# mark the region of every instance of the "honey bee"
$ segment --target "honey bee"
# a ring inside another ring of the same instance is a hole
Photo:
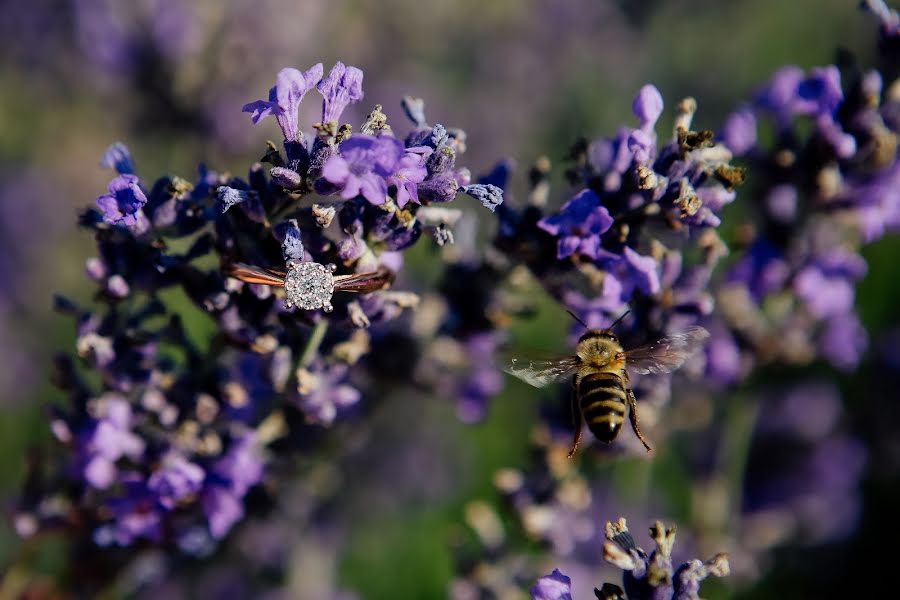
[[[588,330],[578,340],[574,355],[539,361],[513,359],[506,371],[532,386],[541,388],[572,375],[573,381],[572,411],[575,422],[575,436],[569,457],[574,456],[580,442],[583,420],[596,438],[606,443],[614,441],[624,421],[627,407],[632,428],[647,451],[652,450],[639,429],[635,395],[630,386],[628,370],[641,374],[655,374],[668,373],[677,369],[704,344],[709,335],[707,330],[698,326],[691,327],[679,333],[664,336],[651,343],[626,351],[612,330],[628,313],[623,315],[607,329],[591,329],[572,312],[569,313]]]

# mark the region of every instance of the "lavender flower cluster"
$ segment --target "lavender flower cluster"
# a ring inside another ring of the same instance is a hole
[[[868,340],[854,307],[855,287],[868,268],[859,250],[900,227],[900,197],[896,191],[900,164],[896,153],[898,126],[896,117],[900,100],[896,84],[885,90],[878,71],[854,71],[842,73],[832,64],[806,73],[797,67],[785,67],[777,71],[751,102],[728,118],[722,136],[731,142],[758,176],[755,192],[762,200],[747,207],[753,214],[741,226],[739,243],[745,252],[729,271],[717,294],[723,308],[714,348],[731,348],[733,363],[717,365],[713,373],[725,382],[743,377],[755,363],[775,361],[802,365],[820,357],[840,369],[853,369],[859,362]],[[763,144],[756,130],[770,123],[772,144]]]
[[[868,269],[861,249],[900,228],[900,83],[885,83],[877,70],[784,67],[716,131],[694,128],[698,104],[690,97],[675,104],[672,134],[656,131],[665,103],[654,85],[641,87],[631,107],[637,121],[608,138],[581,141],[572,148],[567,191],[559,210],[550,207],[551,161],[542,157],[530,170],[528,195],[521,203],[507,201],[513,162],[504,161],[478,180],[456,162],[467,144],[464,131],[428,123],[422,100],[406,97],[401,104],[412,130],[399,138],[378,104],[356,130],[340,120],[349,105],[363,100],[362,71],[338,62],[326,76],[322,66],[281,70],[266,98],[243,105],[254,124],[273,116],[283,136],[242,178],[201,168],[194,182],[172,176],[145,183],[124,144],[110,145],[101,162],[118,173],[79,222],[96,237],[97,253],[84,270],[98,288],[91,308],[58,296],[55,307],[75,320],[77,357],[59,356],[53,378],[68,402],[52,410],[51,429],[61,447],[56,465],[33,465],[14,522],[23,538],[61,526],[90,546],[161,547],[188,555],[208,556],[252,510],[278,492],[280,460],[315,448],[324,429],[358,412],[392,375],[390,361],[403,361],[403,374],[428,391],[454,397],[461,421],[478,422],[504,386],[497,358],[512,318],[528,315],[535,285],[591,328],[604,328],[629,311],[615,330],[626,348],[700,324],[713,334],[706,350],[684,368],[707,403],[713,394],[738,389],[771,363],[799,368],[820,359],[839,369],[853,370],[863,358],[867,337],[855,309],[856,286]],[[728,558],[673,563],[674,527],[652,526],[653,552],[638,547],[622,520],[606,525],[606,543],[596,545],[595,515],[625,502],[584,475],[620,450],[642,452],[633,435],[623,435],[612,449],[593,449],[586,460],[569,461],[564,454],[572,427],[568,412],[548,408],[534,431],[530,465],[495,474],[505,514],[478,500],[467,505],[466,519],[478,542],[462,554],[450,595],[460,599],[502,594],[531,582],[536,568],[517,542],[534,541],[571,565],[592,564],[598,555],[625,572],[620,586],[609,582],[594,592],[598,598],[698,598],[700,581],[737,570],[743,574],[788,536],[817,543],[846,536],[859,514],[858,486],[868,458],[862,444],[844,429],[838,390],[825,383],[798,386],[783,393],[762,392],[747,426],[747,453],[739,481],[724,481],[715,461],[724,442],[700,437],[689,448],[698,477],[690,491],[738,510]],[[236,276],[235,265],[248,265],[276,279],[282,271],[333,266],[337,278],[387,272],[395,286],[363,294],[335,293],[324,311],[302,310],[282,287]],[[651,440],[667,434],[662,412],[671,398],[672,377],[636,374],[631,381]],[[443,262],[436,294],[414,293],[404,275],[405,253],[425,235],[439,247]],[[478,246],[478,219],[447,205],[462,193],[476,200],[496,217],[496,235],[488,248]],[[571,580],[556,569],[531,588],[533,598],[572,598]],[[865,4],[881,23],[882,42],[897,37],[897,13],[874,0]],[[305,129],[299,121],[299,105],[314,88],[323,99],[320,121]],[[728,528],[711,510],[694,521],[719,531]],[[771,452],[789,444],[793,461],[771,461]],[[780,537],[760,535],[789,520]],[[196,322],[186,306],[211,320]]]
[[[710,289],[715,268],[728,251],[717,231],[721,210],[736,198],[735,188],[744,181],[744,169],[732,164],[733,152],[709,130],[694,131],[691,127],[698,106],[690,97],[677,103],[673,134],[661,143],[654,127],[663,112],[663,97],[653,85],[645,85],[635,97],[632,107],[638,127],[621,127],[614,137],[579,142],[572,150],[572,167],[566,171],[569,182],[579,190],[556,212],[547,212],[550,162],[542,158],[530,171],[531,188],[526,203],[517,208],[507,201],[498,211],[498,232],[494,244],[501,253],[508,273],[517,265],[526,268],[552,297],[592,328],[604,328],[628,311],[616,332],[627,348],[708,321],[716,305]],[[669,376],[650,375],[632,378],[633,387],[649,417],[669,399]],[[502,163],[484,180],[504,189],[508,184],[509,168]],[[573,333],[580,335],[579,325],[574,324]]]
[[[616,137],[580,143],[573,150],[569,180],[580,189],[556,212],[547,214],[549,162],[542,160],[529,172],[531,188],[525,205],[517,209],[511,200],[500,208],[496,246],[503,258],[485,257],[486,264],[501,264],[511,281],[519,264],[552,296],[592,327],[606,327],[627,308],[631,311],[616,332],[626,346],[699,323],[713,333],[704,355],[686,365],[687,374],[705,378],[706,393],[693,388],[702,397],[735,390],[772,364],[798,368],[820,359],[841,370],[854,370],[864,356],[866,337],[855,308],[855,289],[868,268],[861,252],[866,245],[897,231],[900,200],[898,190],[898,82],[885,84],[878,71],[830,66],[804,71],[794,66],[782,68],[725,122],[719,133],[690,130],[697,103],[688,98],[677,105],[673,138],[657,148],[654,126],[662,110],[662,98],[652,86],[643,87],[632,104],[639,126],[621,128]],[[731,440],[700,435],[688,446],[696,475],[694,524],[710,528],[696,539],[705,544],[708,531],[730,531],[740,576],[758,575],[771,549],[785,543],[820,543],[844,538],[856,525],[867,453],[860,439],[846,432],[839,391],[831,383],[819,382],[776,392],[770,387],[755,394],[752,411],[731,400],[728,410],[743,413],[746,432],[719,432],[747,439],[746,472],[720,471]],[[545,424],[536,429],[533,459],[526,469],[499,472],[497,482],[510,516],[527,538],[549,546],[562,562],[590,547],[594,532],[590,516],[622,501],[598,493],[560,463],[572,427],[568,410],[548,410]],[[666,377],[632,378],[643,420],[654,433],[665,434],[658,412],[667,403],[671,385]],[[528,566],[511,564],[480,538],[485,549],[461,582],[485,590],[484,570],[508,568],[519,578]],[[896,15],[880,3],[867,3],[881,20],[883,38],[895,37]],[[744,167],[750,175],[743,199],[726,215],[730,226],[720,235],[721,210],[736,199],[735,188],[744,182]],[[547,597],[567,597],[569,584],[560,573],[545,579]],[[606,587],[598,597],[647,597],[626,582],[626,591]],[[509,166],[503,163],[485,180],[506,188]]]
[[[649,553],[638,547],[627,527],[625,519],[621,518],[615,522],[607,522],[605,530],[607,541],[603,547],[603,559],[623,570],[623,587],[607,582],[599,589],[595,588],[594,592],[598,600],[647,600],[655,599],[692,600],[699,599],[700,582],[711,576],[720,577],[729,575],[728,557],[721,553],[706,561],[691,559],[673,569],[672,554],[675,537],[675,528],[665,526],[658,520],[650,529],[650,536],[657,547]],[[558,570],[554,570],[551,574],[541,577],[531,589],[531,595],[534,600],[572,600],[571,579]]]
[[[76,320],[78,361],[64,355],[57,360],[55,382],[68,395],[68,403],[54,410],[50,428],[63,447],[60,470],[32,474],[15,521],[20,534],[27,537],[52,526],[67,527],[103,546],[149,542],[177,548],[186,554],[207,554],[244,517],[248,495],[267,486],[273,444],[308,444],[313,432],[352,412],[363,396],[366,362],[371,346],[367,326],[391,320],[419,302],[415,293],[385,289],[362,295],[335,294],[332,313],[289,309],[281,287],[244,282],[229,275],[232,264],[245,263],[264,269],[311,262],[337,265],[338,275],[384,270],[402,275],[403,253],[426,232],[443,244],[449,234],[440,219],[426,216],[429,205],[448,203],[464,191],[494,211],[503,194],[489,185],[470,184],[468,171],[455,163],[465,149],[465,132],[426,123],[422,101],[409,98],[402,103],[414,126],[404,140],[396,138],[379,104],[357,130],[339,121],[347,105],[362,100],[363,71],[338,62],[326,76],[320,63],[305,71],[282,69],[267,98],[243,106],[254,122],[273,116],[284,137],[282,150],[270,143],[262,162],[251,166],[246,180],[201,167],[196,182],[166,176],[147,186],[137,174],[130,152],[121,144],[111,145],[101,164],[117,171],[106,191],[79,221],[96,236],[98,256],[87,261],[86,275],[97,284],[97,307],[85,308],[60,296],[56,307]],[[214,332],[208,342],[191,335],[173,295],[176,291],[213,320]],[[314,87],[322,97],[321,120],[310,135],[298,123],[298,106]]]

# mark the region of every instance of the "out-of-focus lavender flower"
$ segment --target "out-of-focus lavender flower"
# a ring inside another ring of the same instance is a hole
[[[343,382],[348,370],[346,365],[337,365],[328,366],[315,365],[309,368],[301,368],[297,373],[297,391],[299,395],[299,406],[310,422],[325,425],[331,425],[338,415],[339,411],[349,408],[359,402],[361,395],[359,390]]]
[[[114,484],[117,473],[116,462],[124,456],[136,460],[141,458],[145,449],[146,442],[132,431],[132,413],[130,405],[122,398],[108,396],[99,400],[97,410],[101,413],[86,443],[86,463],[84,467],[84,477],[94,488],[105,489]]]
[[[814,544],[840,539],[852,531],[859,515],[861,500],[858,488],[867,459],[865,449],[861,441],[843,432],[841,399],[836,389],[830,384],[812,381],[761,397],[756,428],[748,457],[742,502],[744,550],[759,552],[775,544],[790,540],[794,543]],[[777,530],[778,538],[772,537]]]
[[[572,600],[571,587],[571,579],[555,568],[553,572],[540,578],[535,585],[531,588],[530,593],[533,600]]]
[[[797,67],[780,68],[758,94],[754,105],[742,107],[727,120],[725,139],[745,139],[753,143],[743,150],[765,202],[749,204],[755,215],[744,226],[753,238],[741,241],[748,248],[729,271],[728,282],[717,290],[718,301],[727,303],[720,316],[731,331],[732,340],[723,343],[740,349],[743,365],[776,360],[801,365],[819,357],[844,370],[853,369],[865,351],[866,337],[855,311],[855,287],[867,271],[860,253],[862,246],[900,227],[900,196],[894,191],[900,164],[896,149],[899,124],[890,117],[898,100],[881,94],[881,77],[876,71],[863,72],[843,84],[836,66],[826,66],[805,72]],[[754,137],[733,133],[753,121],[755,130],[773,120],[777,135],[766,147]],[[777,300],[792,295],[798,300],[788,307],[781,306]],[[812,119],[811,131],[796,126],[800,119]],[[721,327],[717,336],[729,335]]]
[[[108,185],[108,193],[97,197],[97,205],[101,210],[105,221],[110,224],[130,226],[136,225],[138,221],[138,213],[147,202],[147,198],[139,185],[138,177],[130,174],[123,174],[114,178]]]
[[[108,147],[101,158],[100,165],[106,168],[112,168],[122,175],[135,173],[129,149],[122,142],[115,142]]]
[[[892,9],[882,0],[863,0],[861,4],[863,8],[874,15],[879,21],[881,28],[881,34],[886,37],[896,37],[900,36],[900,15],[896,10]]]
[[[757,124],[754,112],[748,108],[733,112],[728,116],[723,125],[722,134],[725,145],[728,147],[739,157],[755,146],[757,139]]]
[[[147,483],[148,489],[157,494],[161,505],[167,509],[172,510],[181,499],[188,498],[200,491],[205,475],[204,470],[198,465],[190,462],[176,452],[171,452],[163,457],[161,467],[151,475]]]

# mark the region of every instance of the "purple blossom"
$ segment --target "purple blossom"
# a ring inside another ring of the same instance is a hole
[[[577,194],[564,205],[558,214],[543,219],[537,224],[541,229],[558,238],[557,257],[561,259],[576,253],[595,259],[599,258],[601,254],[600,236],[612,226],[613,220],[606,207],[602,205],[599,197],[592,190],[586,189]]]
[[[868,334],[861,324],[857,315],[851,312],[837,315],[827,320],[817,341],[821,355],[841,370],[848,371],[855,369],[858,365],[867,346],[868,340]]]
[[[404,208],[409,201],[420,204],[418,196],[418,184],[422,182],[428,174],[425,165],[425,156],[418,152],[407,150],[400,159],[394,172],[387,180],[387,184],[396,186],[396,200],[398,207]]]
[[[120,142],[115,142],[108,147],[104,152],[101,158],[100,165],[105,168],[114,168],[120,175],[131,174],[135,172],[130,152],[126,146]]]
[[[632,276],[637,283],[638,288],[644,293],[650,295],[656,294],[660,290],[660,285],[658,271],[658,266],[656,260],[649,256],[642,256],[627,246],[623,252],[624,259]]]
[[[472,423],[480,421],[485,417],[489,400],[496,396],[503,388],[503,376],[494,363],[493,357],[497,350],[501,337],[492,332],[472,335],[464,341],[465,352],[470,364],[470,371],[458,386],[457,414],[463,422]]]
[[[136,461],[143,455],[145,448],[145,441],[132,431],[132,413],[130,404],[122,398],[108,396],[103,399],[101,405],[103,415],[97,422],[87,443],[88,458],[84,470],[84,475],[89,484],[98,489],[105,489],[112,485],[117,474],[116,462],[124,456]]]
[[[638,118],[640,122],[640,129],[648,132],[652,132],[656,123],[663,112],[664,104],[662,96],[656,87],[651,84],[647,84],[642,87],[635,98],[632,105],[632,109],[634,113]]]
[[[244,508],[242,498],[229,489],[218,484],[205,488],[202,498],[202,506],[208,520],[211,535],[217,539],[223,538],[244,515]]]
[[[363,78],[363,72],[355,67],[348,67],[339,61],[334,66],[326,77],[318,83],[317,88],[323,97],[322,123],[337,122],[348,105],[363,98],[362,84]]]
[[[101,209],[105,223],[118,225],[133,226],[138,223],[138,214],[147,202],[147,198],[140,187],[138,178],[130,174],[121,174],[111,180],[108,186],[108,193],[97,197],[97,206]]]
[[[240,499],[251,487],[257,484],[262,480],[264,463],[258,441],[254,433],[247,433],[234,441],[226,454],[213,465],[212,472],[227,483],[227,487]]]
[[[270,115],[275,117],[286,141],[293,142],[299,141],[301,137],[298,119],[298,110],[301,102],[306,93],[319,83],[322,78],[323,68],[322,63],[317,63],[304,73],[294,68],[285,68],[278,72],[275,86],[270,89],[268,101],[264,100],[259,100],[243,105],[242,112],[250,112],[253,123],[257,123],[262,119]]]
[[[188,461],[183,455],[173,451],[163,457],[162,464],[149,478],[147,483],[148,489],[157,494],[161,505],[170,510],[174,508],[180,500],[191,497],[200,491],[206,474],[201,466]]]
[[[767,84],[757,96],[757,106],[768,111],[774,115],[781,126],[786,126],[795,116],[804,115],[823,117],[829,121],[843,100],[839,71],[834,65],[814,68],[806,75],[800,67],[792,66],[784,67],[775,72]]]
[[[298,372],[298,378],[299,406],[310,422],[328,426],[334,422],[340,411],[353,406],[358,403],[361,397],[360,391],[344,382],[348,370],[346,365],[339,365],[320,366],[316,365]]]
[[[787,184],[783,184],[771,188],[765,199],[765,204],[768,215],[776,222],[784,224],[790,224],[796,219],[798,208],[798,192],[795,186]]]
[[[880,23],[881,27],[881,34],[885,37],[900,37],[900,15],[896,10],[892,9],[882,0],[863,0],[861,4],[863,8],[874,15]]]
[[[722,137],[725,144],[730,149],[738,156],[744,155],[755,146],[757,139],[757,124],[755,115],[751,109],[745,107],[734,112],[727,117],[722,128]]]
[[[531,588],[530,593],[533,600],[572,600],[571,579],[555,568],[553,572],[540,578],[535,585]]]
[[[157,508],[153,498],[139,482],[132,479],[125,482],[124,489],[125,495],[111,499],[105,508],[112,518],[112,522],[101,526],[94,533],[94,542],[101,546],[117,545],[122,546],[127,546],[141,539],[159,542],[162,537],[161,514]]]
[[[383,205],[387,197],[387,178],[395,174],[404,151],[402,143],[394,138],[382,136],[357,135],[341,143],[338,154],[331,156],[323,166],[322,177],[339,188],[342,199],[351,199],[360,194],[373,205]]]

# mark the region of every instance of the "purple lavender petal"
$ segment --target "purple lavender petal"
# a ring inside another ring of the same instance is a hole
[[[205,478],[205,472],[200,466],[190,462],[183,456],[175,452],[170,452],[164,459],[160,468],[150,475],[147,483],[148,489],[157,494],[161,505],[170,510],[174,508],[179,501],[190,497],[199,492]]]
[[[98,196],[97,203],[103,214],[104,221],[110,224],[132,226],[137,223],[136,215],[147,202],[147,198],[139,186],[137,177],[129,174],[125,174],[115,177],[108,185],[109,194]]]
[[[552,573],[541,577],[531,589],[530,593],[533,600],[572,600],[571,585],[571,579],[555,568]]]
[[[360,101],[363,97],[362,86],[363,72],[355,67],[347,67],[341,62],[337,62],[326,77],[319,82],[317,88],[323,97],[322,123],[337,122],[346,108],[350,103]]]
[[[649,256],[642,256],[627,246],[623,253],[626,263],[630,268],[631,272],[635,279],[640,290],[644,293],[650,295],[656,294],[660,290],[660,285],[658,273],[658,266],[656,260]]]
[[[663,112],[664,104],[663,99],[658,89],[650,83],[642,87],[635,98],[632,104],[632,111],[638,118],[640,122],[640,129],[647,131],[652,131],[657,121]]]
[[[602,206],[599,197],[591,190],[585,188],[565,204],[559,213],[546,217],[538,222],[538,227],[550,234],[559,237],[558,258],[564,258],[577,251],[596,260],[599,256],[600,236],[612,226],[613,220],[606,207]]]
[[[208,520],[211,535],[217,539],[221,539],[229,532],[233,525],[242,519],[244,514],[243,501],[231,491],[223,487],[215,485],[206,489],[202,497],[202,506]]]
[[[105,168],[113,168],[120,174],[134,174],[134,168],[129,150],[122,142],[115,142],[108,147],[104,152],[101,158],[100,165]]]
[[[312,67],[304,73],[294,68],[285,68],[278,72],[275,86],[270,89],[268,101],[260,100],[245,104],[242,108],[242,112],[249,112],[254,124],[266,117],[271,115],[275,117],[283,133],[285,141],[296,142],[300,139],[298,112],[300,103],[307,92],[321,80],[323,69],[320,62]]]
[[[722,130],[722,137],[725,144],[735,155],[740,156],[745,154],[755,146],[757,141],[757,127],[756,118],[753,112],[747,108],[743,108],[729,115],[724,122]]]

